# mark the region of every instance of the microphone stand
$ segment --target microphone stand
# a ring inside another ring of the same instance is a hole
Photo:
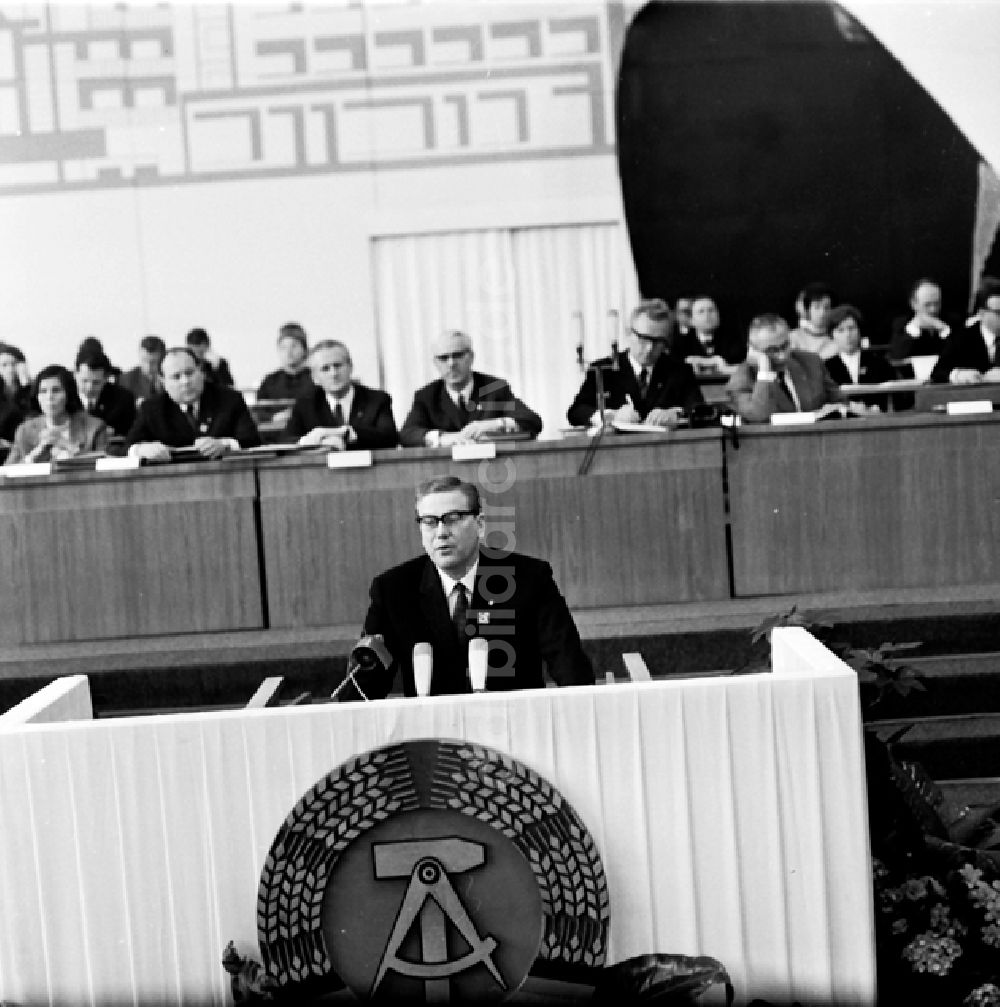
[[[606,394],[604,386],[603,371],[608,370],[617,372],[619,369],[617,340],[612,340],[611,365],[603,365],[595,362],[588,367],[595,375],[596,400],[600,421],[600,426],[598,430],[591,438],[587,449],[578,469],[578,475],[587,475],[592,467],[594,458],[601,445],[607,430],[606,419]]]

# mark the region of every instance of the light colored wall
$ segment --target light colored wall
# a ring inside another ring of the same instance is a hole
[[[375,235],[622,219],[613,139],[613,79],[624,16],[618,3],[488,3],[296,8],[206,5],[122,8],[100,5],[33,7],[0,5],[13,27],[0,31],[0,47],[19,53],[27,69],[17,88],[0,88],[0,268],[4,289],[0,337],[22,347],[33,371],[53,361],[69,363],[81,338],[96,334],[119,366],[133,364],[139,337],[153,332],[176,344],[193,325],[205,327],[242,386],[253,386],[273,366],[276,328],[287,320],[300,320],[312,337],[337,336],[351,343],[359,377],[376,377],[370,243]],[[338,39],[366,64],[358,69],[328,41]]]

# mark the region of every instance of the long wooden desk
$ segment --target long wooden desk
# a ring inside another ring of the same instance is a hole
[[[738,451],[727,448],[727,461],[735,595],[739,597],[812,592],[1000,583],[1000,419],[992,416],[948,417],[905,415],[829,422],[803,427],[743,427]]]
[[[255,514],[256,484],[252,466],[217,466],[205,464],[143,469],[139,472],[57,474],[42,479],[2,480],[0,491],[0,580],[7,586],[0,597],[0,644],[19,644],[263,628],[262,599]]]
[[[717,430],[692,433],[609,438],[598,452],[588,476],[576,474],[589,442],[585,438],[524,444],[500,452],[494,462],[452,462],[448,449],[423,449],[379,454],[372,469],[330,471],[322,458],[297,456],[265,464],[259,469],[261,518],[270,624],[274,628],[361,623],[367,608],[367,587],[374,574],[421,551],[414,519],[414,486],[433,475],[453,472],[478,483],[492,529],[487,544],[546,556],[571,607],[576,609],[725,599],[729,597],[722,490],[722,448]]]
[[[590,442],[585,438],[501,446],[494,462],[453,462],[446,449],[379,452],[371,468],[331,470],[317,454],[149,468],[131,472],[72,473],[39,479],[0,480],[0,573],[8,587],[0,604],[0,646],[7,650],[82,641],[140,641],[183,634],[210,645],[226,633],[275,634],[337,632],[345,639],[361,626],[372,576],[421,550],[413,518],[413,486],[432,475],[451,471],[480,482],[493,532],[489,543],[547,557],[572,608],[579,613],[637,612],[666,606],[675,612],[781,596],[833,594],[952,587],[987,591],[1000,582],[1000,417],[909,413],[796,427],[743,426],[738,448],[718,429],[611,437],[602,445],[587,476],[577,474]]]

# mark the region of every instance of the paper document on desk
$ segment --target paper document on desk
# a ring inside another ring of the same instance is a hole
[[[670,432],[668,428],[647,424],[614,420],[612,426],[616,431],[626,433],[658,433],[662,434]]]

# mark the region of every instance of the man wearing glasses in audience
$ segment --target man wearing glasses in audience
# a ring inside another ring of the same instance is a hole
[[[588,426],[600,420],[596,369],[600,368],[604,389],[604,419],[606,425],[626,423],[663,427],[675,426],[683,414],[705,401],[693,369],[684,360],[667,353],[671,316],[668,306],[660,299],[642,300],[631,313],[627,348],[614,356],[600,359],[591,364],[581,387],[567,413],[568,421],[575,426]]]
[[[542,428],[542,418],[514,395],[507,381],[473,370],[474,355],[470,336],[455,330],[443,333],[434,345],[434,363],[440,377],[417,391],[400,432],[400,442],[404,447],[449,446],[457,443],[487,440],[503,435],[522,433],[537,436]]]
[[[932,382],[949,382],[953,384],[971,384],[1000,381],[1000,347],[997,340],[1000,335],[1000,278],[984,277],[977,291],[974,306],[977,313],[974,324],[966,328],[952,331],[944,343],[931,376]]]
[[[842,405],[845,413],[863,414],[868,410],[863,406],[849,402],[827,371],[824,361],[818,354],[792,348],[787,321],[775,314],[763,314],[753,319],[749,329],[749,348],[746,362],[739,366],[727,384],[727,393],[733,407],[742,419],[748,422],[768,422],[775,413],[822,411],[826,407],[836,404]]]
[[[404,695],[414,696],[413,651],[416,644],[430,644],[433,664],[430,695],[472,692],[467,670],[469,642],[476,637],[487,640],[488,654],[487,692],[545,687],[545,674],[560,686],[594,684],[594,672],[565,601],[554,581],[550,565],[542,560],[486,545],[488,533],[477,487],[454,476],[440,476],[417,486],[415,516],[425,554],[375,576],[370,589],[370,605],[364,624],[364,634],[381,637],[392,659],[388,668],[370,667],[358,670],[338,695],[339,699],[382,698],[388,694],[397,676]]]

